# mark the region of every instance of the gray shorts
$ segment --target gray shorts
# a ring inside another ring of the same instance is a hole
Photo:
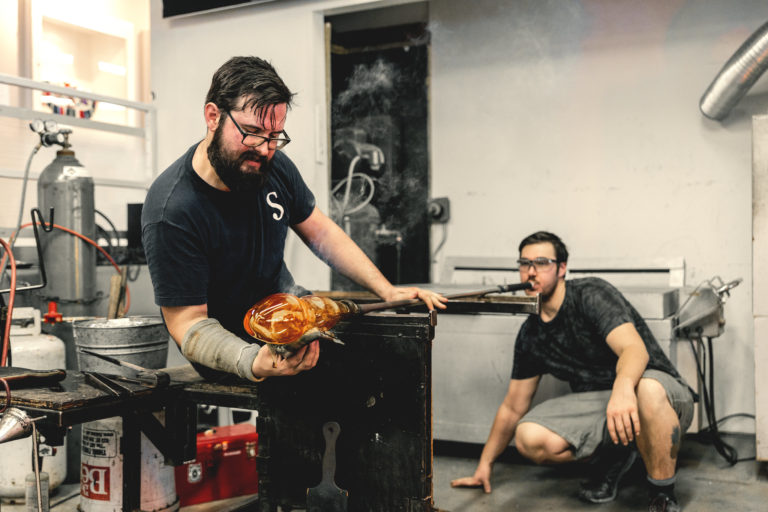
[[[573,447],[574,457],[580,459],[591,455],[604,440],[606,424],[606,408],[612,391],[604,390],[569,394],[548,400],[531,409],[519,422],[533,422],[541,425],[563,438]],[[664,388],[671,406],[677,414],[682,432],[686,432],[692,420],[693,414],[693,398],[687,386],[669,374],[648,368],[641,377],[657,380]]]

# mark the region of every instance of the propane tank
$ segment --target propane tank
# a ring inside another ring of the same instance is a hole
[[[42,309],[49,300],[57,300],[63,316],[91,316],[95,314],[96,268],[95,247],[68,233],[55,229],[42,238],[42,250],[48,277],[47,287],[41,291],[44,296],[41,302]],[[56,157],[43,171],[38,180],[38,206],[46,216],[52,207],[55,212],[54,220],[56,224],[73,230],[91,239],[95,239],[94,194],[94,182],[86,168],[77,160],[69,142],[70,129],[60,129],[62,150],[57,151]]]
[[[40,311],[32,308],[14,308],[10,336],[12,360],[14,366],[36,370],[45,370],[65,368],[65,349],[64,342],[54,336],[41,333]],[[28,437],[0,444],[0,497],[7,499],[24,498],[26,487],[25,479],[32,471],[32,438]],[[66,444],[55,447],[55,454],[52,446],[41,450],[41,455],[51,455],[43,457],[42,471],[49,475],[49,489],[53,489],[60,485],[66,477],[67,462]]]

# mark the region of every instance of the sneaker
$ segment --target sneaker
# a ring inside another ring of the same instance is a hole
[[[594,473],[590,480],[582,484],[578,495],[581,500],[592,503],[604,503],[612,501],[616,498],[620,481],[632,466],[636,459],[638,454],[633,446],[626,446],[604,445],[593,461]]]
[[[649,506],[649,512],[680,512],[680,507],[674,495],[669,495],[663,492],[660,492],[651,499]]]

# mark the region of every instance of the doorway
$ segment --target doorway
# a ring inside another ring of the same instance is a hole
[[[325,20],[331,24],[330,83],[331,91],[331,217],[350,235],[389,280],[395,284],[430,282],[429,225],[427,213],[429,190],[428,117],[428,93],[427,88],[429,45],[426,2],[329,17]],[[335,290],[361,290],[359,286],[334,271],[330,287]]]

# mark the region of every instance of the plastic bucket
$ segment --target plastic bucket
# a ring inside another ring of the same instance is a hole
[[[109,362],[81,351],[85,349],[105,355],[149,369],[156,369],[166,367],[169,334],[162,319],[158,316],[135,316],[116,319],[95,318],[73,322],[73,336],[77,352],[79,370],[95,371],[114,374],[121,373],[121,368]]]

